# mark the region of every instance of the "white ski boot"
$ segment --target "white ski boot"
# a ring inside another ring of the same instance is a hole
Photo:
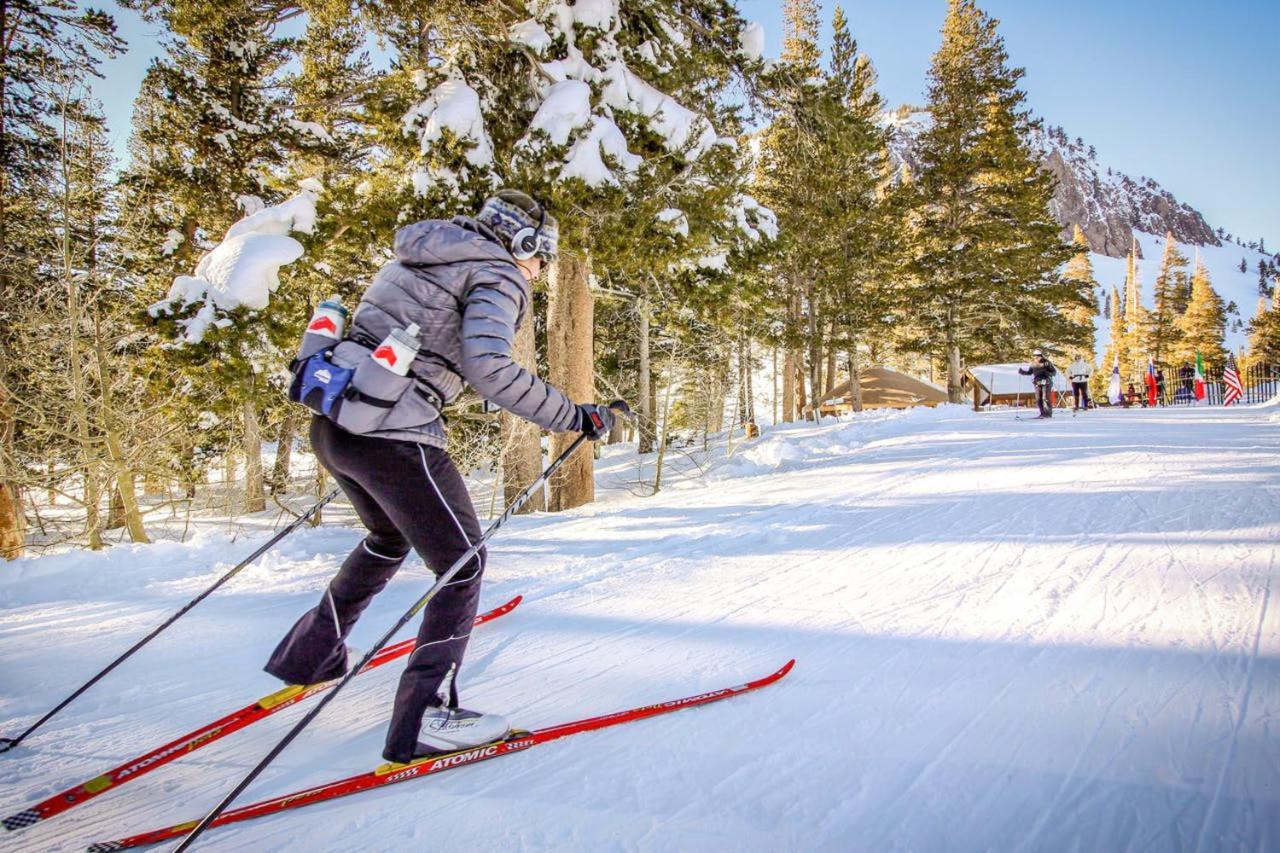
[[[427,708],[419,734],[415,756],[419,757],[436,753],[449,752],[467,749],[499,740],[509,733],[510,726],[506,718],[500,715],[442,706]]]

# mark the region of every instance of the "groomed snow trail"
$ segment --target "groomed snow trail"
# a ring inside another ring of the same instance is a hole
[[[519,518],[494,541],[482,608],[523,593],[521,609],[474,634],[462,680],[464,703],[508,713],[520,726],[537,727],[736,683],[799,659],[786,681],[752,696],[575,739],[443,776],[207,833],[201,844],[208,850],[835,850],[1280,850],[1280,606],[1280,407],[1229,410],[1100,411],[1038,423],[956,409],[866,415],[846,424],[789,426],[713,459],[700,475],[677,453],[672,488],[645,499],[627,494],[636,457],[610,447],[599,469],[606,499],[570,514]],[[296,534],[0,764],[0,807],[6,815],[275,688],[258,668],[282,632],[311,604],[359,532],[332,526]],[[203,535],[194,542],[33,559],[0,576],[0,730],[19,729],[254,546]],[[14,849],[72,849],[204,813],[304,711],[295,708],[7,841]],[[398,665],[359,678],[247,792],[241,804],[367,769],[377,763]],[[366,646],[430,581],[417,562],[409,564],[365,615],[351,642]]]

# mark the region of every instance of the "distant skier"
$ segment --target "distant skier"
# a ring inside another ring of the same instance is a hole
[[[484,202],[476,218],[421,221],[398,230],[393,244],[395,260],[381,268],[364,294],[350,329],[342,333],[345,310],[333,303],[323,303],[309,327],[336,339],[331,351],[305,344],[294,369],[309,405],[328,414],[313,417],[309,436],[317,457],[338,483],[369,533],[347,558],[318,603],[297,622],[271,655],[265,671],[291,684],[308,684],[340,677],[352,663],[344,641],[362,612],[391,579],[412,547],[439,576],[482,535],[465,483],[448,454],[442,407],[469,385],[484,398],[552,432],[582,432],[597,440],[609,432],[614,417],[605,405],[577,404],[515,362],[512,355],[517,327],[528,319],[531,302],[530,284],[557,252],[557,221],[526,193],[504,189]],[[499,739],[510,730],[505,717],[458,708],[457,679],[478,605],[485,554],[484,550],[429,603],[397,691],[383,755],[387,760],[404,763],[422,755],[465,748]],[[354,390],[325,388],[338,373],[349,377]],[[307,359],[332,358],[307,374]],[[332,409],[312,404],[327,397]]]
[[[1039,410],[1038,419],[1045,418],[1051,418],[1053,413],[1052,384],[1053,378],[1056,374],[1056,369],[1049,361],[1042,350],[1037,349],[1034,353],[1035,361],[1027,368],[1019,368],[1019,374],[1032,376],[1036,391],[1036,397]]]
[[[1081,357],[1077,357],[1069,367],[1068,374],[1071,380],[1073,393],[1073,411],[1089,408],[1088,382],[1092,374],[1092,366]]]

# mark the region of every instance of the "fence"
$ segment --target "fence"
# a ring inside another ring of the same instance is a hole
[[[1194,394],[1194,370],[1191,366],[1157,365],[1157,406],[1188,406],[1197,404]],[[1238,370],[1244,392],[1238,404],[1263,403],[1280,393],[1280,365],[1268,364],[1255,364]],[[1206,405],[1222,405],[1225,392],[1223,378],[1224,366],[1206,367]],[[1145,371],[1123,385],[1128,404],[1132,406],[1148,406],[1148,394]],[[1131,385],[1135,394],[1127,393]]]

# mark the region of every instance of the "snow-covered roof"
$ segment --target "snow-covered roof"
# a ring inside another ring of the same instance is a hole
[[[1029,368],[1029,362],[972,366],[967,370],[989,393],[997,395],[1035,394],[1035,387],[1031,376],[1018,374],[1019,369]],[[1065,391],[1070,390],[1070,386],[1061,366],[1054,364],[1058,371],[1053,378],[1053,385],[1056,390]]]

